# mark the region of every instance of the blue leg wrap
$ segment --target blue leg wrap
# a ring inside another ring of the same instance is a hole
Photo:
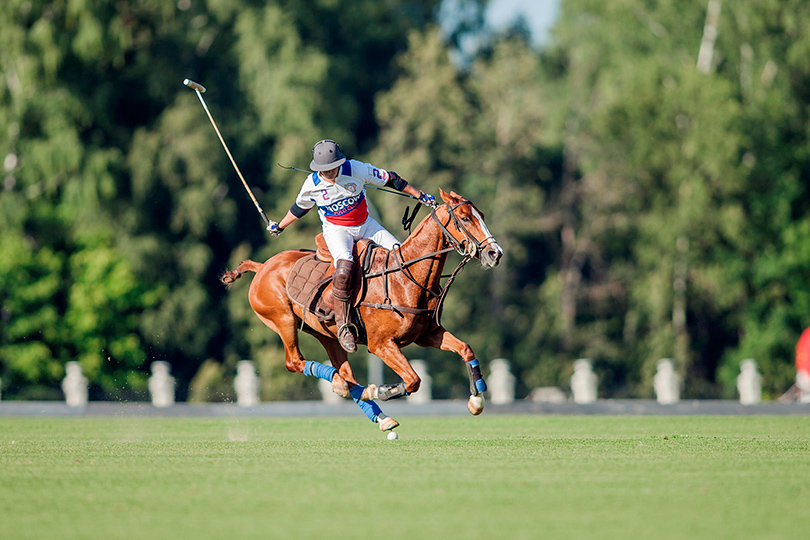
[[[358,385],[354,385],[349,391],[353,399],[370,420],[376,423],[378,415],[382,413],[382,411],[378,405],[373,401],[363,401],[360,399],[365,387]]]
[[[305,376],[314,376],[325,380],[331,382],[334,375],[337,371],[334,367],[311,361],[306,361],[303,372]]]
[[[486,391],[487,387],[480,370],[480,365],[478,359],[474,359],[467,364],[467,368],[471,384],[470,390],[472,395],[482,394]]]

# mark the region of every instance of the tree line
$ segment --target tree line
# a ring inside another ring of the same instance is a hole
[[[481,359],[508,358],[518,379],[518,397],[537,386],[567,386],[574,358],[593,358],[603,397],[650,397],[657,359],[672,357],[685,380],[685,397],[733,397],[740,361],[757,359],[767,395],[775,398],[793,382],[793,347],[810,314],[810,221],[808,215],[810,64],[810,7],[797,0],[722,2],[708,64],[696,65],[706,25],[706,1],[674,2],[563,0],[549,43],[533,46],[524,25],[493,35],[480,26],[485,1],[456,2],[473,14],[451,28],[438,26],[439,1],[207,0],[95,2],[9,0],[0,9],[0,156],[4,157],[0,209],[0,369],[4,399],[57,399],[66,361],[81,361],[94,399],[142,399],[152,360],[168,360],[179,383],[179,399],[230,399],[236,362],[247,357],[256,361],[264,382],[263,399],[306,399],[318,391],[311,380],[286,373],[280,340],[257,320],[248,306],[246,279],[225,290],[217,277],[246,257],[261,261],[286,248],[312,247],[319,221],[311,215],[274,241],[269,238],[193,92],[180,83],[186,76],[208,87],[205,99],[233,155],[269,217],[284,215],[304,176],[277,165],[306,167],[313,142],[326,137],[338,140],[346,154],[398,172],[427,191],[455,190],[477,203],[506,254],[501,266],[488,272],[470,265],[455,282],[444,307],[444,326],[472,345]],[[466,375],[455,355],[411,346],[405,355],[428,360],[436,397],[460,397],[466,393]],[[372,191],[368,196],[386,226],[400,237],[404,199]],[[303,337],[303,352],[310,360],[327,360],[318,343]],[[475,51],[458,47],[464,35],[478,37]],[[364,357],[351,358],[361,375]]]

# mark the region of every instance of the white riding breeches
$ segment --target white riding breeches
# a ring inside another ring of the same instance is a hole
[[[370,217],[361,225],[357,226],[340,226],[326,223],[323,228],[323,237],[332,256],[334,266],[339,259],[353,260],[352,251],[354,242],[367,237],[385,249],[391,249],[401,242],[375,220]]]

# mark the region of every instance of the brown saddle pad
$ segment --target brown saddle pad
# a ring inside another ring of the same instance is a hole
[[[286,285],[286,292],[291,301],[300,307],[314,313],[321,322],[334,320],[334,301],[331,292],[332,276],[334,272],[331,255],[326,247],[321,234],[316,237],[317,252],[306,255],[297,261],[290,272]],[[353,255],[355,261],[362,261],[362,265],[356,265],[353,277],[353,306],[358,305],[365,293],[365,283],[364,275],[375,245],[370,239],[363,239],[354,244]]]
[[[332,294],[324,294],[327,287],[331,285],[331,277],[334,271],[334,267],[331,263],[320,261],[314,253],[302,257],[296,262],[288,277],[286,285],[286,292],[291,301],[300,307],[317,315],[320,321],[334,320],[334,308]]]

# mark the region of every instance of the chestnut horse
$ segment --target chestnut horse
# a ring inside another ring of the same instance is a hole
[[[287,370],[331,381],[334,392],[344,397],[352,397],[372,421],[379,423],[382,431],[395,428],[399,423],[384,415],[374,401],[402,397],[418,391],[421,380],[400,349],[410,343],[455,352],[465,363],[471,381],[468,408],[472,414],[480,414],[484,407],[483,393],[486,388],[477,359],[471,347],[443,328],[440,322],[440,310],[448,286],[467,261],[475,257],[486,268],[497,267],[504,253],[487,228],[483,214],[469,201],[454,192],[448,194],[440,189],[444,204],[435,206],[406,240],[391,251],[380,248],[365,276],[366,288],[354,314],[362,318],[365,334],[359,336],[358,341],[367,345],[369,352],[378,356],[403,379],[401,384],[363,387],[357,383],[345,352],[336,339],[337,329],[333,320],[319,320],[317,315],[292,302],[285,291],[289,272],[298,260],[313,253],[308,250],[292,250],[279,253],[262,264],[249,260],[243,261],[238,268],[223,275],[221,280],[228,285],[247,271],[256,272],[249,291],[250,305],[261,321],[279,335],[284,345]],[[326,351],[333,367],[305,360],[299,348],[298,327],[317,338]],[[440,283],[448,252],[454,250],[463,255],[463,259],[443,288]],[[322,294],[331,294],[331,282]]]

